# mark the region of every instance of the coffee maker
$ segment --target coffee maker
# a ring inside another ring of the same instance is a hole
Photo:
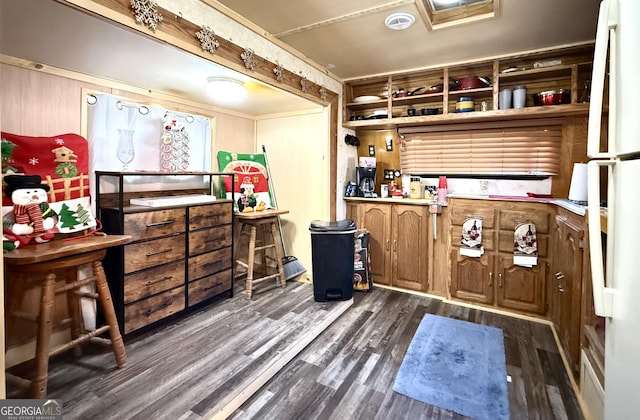
[[[376,181],[376,167],[360,167],[356,167],[356,188],[357,186],[356,195],[359,197],[375,198],[377,195],[375,191]]]

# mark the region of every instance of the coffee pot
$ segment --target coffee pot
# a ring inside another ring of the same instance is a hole
[[[356,176],[357,192],[357,196],[362,197],[378,197],[375,191],[376,183],[376,167],[356,167]]]

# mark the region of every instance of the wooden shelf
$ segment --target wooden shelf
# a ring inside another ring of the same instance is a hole
[[[471,97],[475,97],[491,95],[493,91],[493,87],[490,86],[488,87],[472,89],[458,90],[449,91],[449,95],[450,99],[457,99],[457,97],[463,97],[467,96]]]
[[[392,118],[350,121],[344,122],[343,126],[347,128],[364,128],[379,129],[421,125],[445,125],[513,120],[514,121],[521,120],[545,118],[558,118],[563,117],[588,116],[589,108],[589,103],[583,104],[575,104],[529,107],[517,109],[511,109],[457,113],[450,113],[428,116],[421,115],[410,117],[405,116]]]
[[[532,69],[521,70],[505,73],[499,73],[499,79],[511,82],[515,82],[526,81],[534,78],[538,79],[542,77],[546,79],[555,78],[569,78],[571,75],[572,65],[559,65],[559,66],[536,68]]]
[[[444,86],[444,92],[418,94],[400,98],[392,98],[363,103],[345,103],[343,127],[350,128],[390,129],[410,125],[445,125],[504,120],[514,121],[541,118],[588,116],[588,104],[578,102],[583,93],[585,82],[589,78],[593,45],[585,45],[540,52],[525,53],[493,59],[488,59],[414,72],[375,77],[345,83],[345,96],[347,100],[367,95],[384,96],[384,91],[389,95],[401,87],[409,91],[418,86],[428,88],[440,84]],[[498,110],[498,91],[506,87],[511,88],[517,85],[525,85],[529,94],[525,108]],[[571,104],[535,107],[530,94],[553,89],[571,89]],[[491,79],[491,86],[464,90],[449,90],[452,81],[474,75],[485,76]],[[455,102],[464,95],[476,99],[477,112],[455,113]],[[406,109],[418,104],[427,108],[441,108],[443,114],[406,116]],[[367,119],[373,112],[386,108],[389,118]],[[563,63],[554,66],[535,68],[536,63],[542,61],[557,60]],[[487,102],[491,111],[479,111],[478,101]],[[512,67],[519,69],[512,72],[502,73],[503,69]]]

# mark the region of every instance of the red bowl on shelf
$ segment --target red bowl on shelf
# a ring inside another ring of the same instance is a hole
[[[566,104],[571,104],[571,93],[570,89],[559,89],[557,90],[553,90],[540,92],[532,95],[534,105],[539,106],[551,105]]]
[[[458,90],[464,90],[482,88],[490,86],[490,82],[489,82],[488,78],[484,77],[473,76],[471,77],[465,77],[458,80]]]

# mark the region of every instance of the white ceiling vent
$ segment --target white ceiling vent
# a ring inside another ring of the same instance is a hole
[[[408,13],[395,13],[388,16],[385,20],[385,26],[393,30],[403,30],[411,26],[415,21],[415,17]]]

